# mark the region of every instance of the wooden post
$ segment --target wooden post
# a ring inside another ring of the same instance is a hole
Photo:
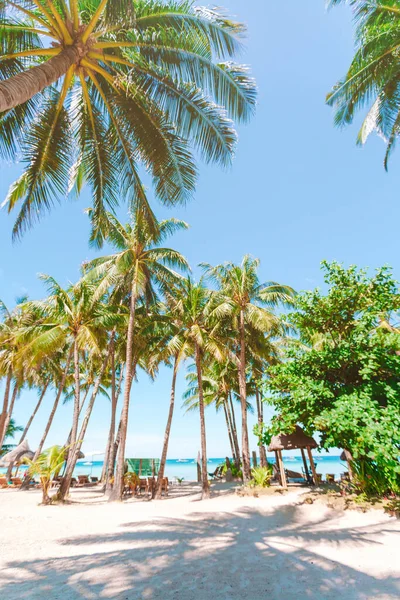
[[[278,453],[279,461],[279,465],[281,476],[281,484],[283,488],[287,488],[287,481],[283,463],[282,453],[279,449]]]
[[[202,480],[201,463],[200,451],[199,453],[198,451],[197,462],[197,481],[200,483]]]
[[[256,468],[257,468],[257,456],[256,451],[253,451],[252,454],[253,467]]]
[[[155,476],[155,463],[153,458],[152,460],[152,475],[154,479]]]
[[[310,480],[310,476],[307,463],[307,462],[303,447],[302,449],[301,447],[301,452],[304,468],[307,481],[308,484]]]
[[[311,449],[308,445],[307,447],[307,451],[310,463],[310,465],[313,476],[314,485],[317,486],[318,486],[318,479],[315,467],[314,461],[312,456]]]
[[[226,465],[227,469],[231,469],[231,463],[229,458],[227,456],[226,459]]]
[[[275,461],[276,471],[278,476],[278,480],[280,484],[281,486],[282,484],[280,472],[280,464],[279,460],[278,453],[277,451],[274,451],[275,457]]]

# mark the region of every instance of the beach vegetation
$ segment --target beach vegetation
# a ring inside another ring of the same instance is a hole
[[[45,505],[51,504],[57,497],[57,492],[51,497],[49,494],[53,479],[60,471],[65,461],[65,457],[66,447],[56,445],[47,449],[37,457],[32,459],[25,458],[24,462],[29,466],[27,478],[37,476],[39,477],[42,491],[42,504]]]
[[[251,469],[251,479],[249,483],[250,487],[260,487],[264,488],[269,486],[273,475],[272,471],[272,467],[269,466],[267,467],[258,466]]]
[[[266,399],[275,409],[276,413],[265,429],[264,442],[268,443],[272,435],[282,432],[291,432],[295,423],[300,423],[308,434],[318,433],[321,447],[327,449],[335,447],[344,449],[351,454],[350,466],[354,472],[354,482],[360,491],[371,494],[400,491],[400,465],[399,461],[400,429],[400,331],[397,327],[400,304],[398,285],[388,267],[378,268],[373,276],[354,266],[346,268],[337,263],[322,262],[327,292],[318,289],[298,294],[295,304],[296,311],[288,315],[288,320],[298,332],[296,343],[288,346],[284,361],[271,369],[265,384]]]
[[[78,195],[86,183],[92,194],[92,239],[101,243],[108,210],[113,212],[123,197],[131,210],[140,206],[150,224],[155,224],[148,193],[142,182],[142,169],[148,172],[156,197],[168,207],[188,201],[195,188],[197,169],[194,153],[206,161],[226,166],[231,163],[237,139],[233,121],[246,122],[254,112],[256,100],[256,86],[246,67],[235,63],[246,27],[226,16],[222,10],[198,7],[190,0],[119,0],[24,2],[1,2],[0,21],[1,58],[0,63],[0,120],[3,133],[0,140],[0,157],[7,160],[17,160],[23,166],[22,173],[11,186],[5,204],[10,211],[18,210],[12,236],[18,237],[58,202],[73,194]]]
[[[327,97],[327,103],[335,108],[335,124],[340,128],[352,123],[358,113],[366,109],[357,138],[357,145],[364,145],[372,132],[376,133],[386,142],[386,151],[384,157],[384,165],[386,169],[400,132],[400,104],[399,87],[397,74],[399,65],[398,49],[400,40],[400,2],[396,0],[387,1],[383,0],[328,0],[330,6],[348,3],[353,13],[355,28],[355,53],[345,76],[337,82]]]

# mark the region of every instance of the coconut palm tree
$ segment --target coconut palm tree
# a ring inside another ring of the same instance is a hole
[[[246,379],[247,357],[246,337],[249,329],[264,333],[278,326],[280,322],[273,310],[280,305],[288,306],[292,303],[295,293],[291,287],[273,282],[261,283],[258,276],[259,260],[246,255],[239,266],[233,263],[227,263],[213,267],[209,265],[203,265],[207,277],[216,283],[218,290],[213,296],[214,307],[213,312],[213,317],[219,320],[225,320],[229,322],[228,332],[231,339],[231,351],[230,356],[237,366],[242,420],[242,450],[243,476],[245,481],[250,480],[250,453],[247,420],[247,402]]]
[[[231,62],[239,49],[244,26],[230,20],[217,10],[196,7],[191,0],[45,0],[16,0],[2,3],[0,30],[1,47],[0,70],[1,155],[7,159],[22,156],[25,167],[22,174],[11,187],[6,202],[10,211],[19,205],[19,211],[12,234],[18,236],[58,199],[63,199],[73,187],[78,194],[86,181],[90,186],[93,194],[93,237],[99,242],[106,208],[113,211],[121,196],[126,198],[132,207],[139,204],[154,225],[154,218],[139,173],[139,164],[144,165],[152,177],[156,194],[167,206],[186,201],[195,189],[196,169],[190,146],[196,148],[205,160],[229,164],[237,138],[230,118],[244,122],[254,111],[256,94],[254,81],[248,76],[246,68]]]
[[[38,457],[31,460],[26,458],[24,462],[29,465],[29,474],[32,476],[38,475],[40,479],[42,490],[42,504],[46,505],[51,503],[57,494],[52,497],[49,496],[49,492],[53,478],[60,471],[65,459],[65,447],[55,446],[49,448],[39,455]]]
[[[148,366],[150,374],[154,377],[158,372],[159,366],[163,363],[172,368],[169,408],[165,430],[157,482],[153,493],[156,499],[162,499],[162,485],[164,477],[171,429],[175,404],[175,393],[177,376],[181,363],[191,354],[191,347],[185,337],[180,318],[180,313],[175,310],[176,304],[171,300],[174,296],[173,290],[167,296],[165,303],[158,306],[158,313],[152,314],[145,332],[146,337],[152,334],[152,343],[149,348]]]
[[[125,451],[129,410],[130,395],[134,374],[134,364],[133,345],[138,303],[141,299],[145,306],[155,301],[157,297],[157,289],[164,292],[180,278],[175,269],[187,269],[188,265],[184,257],[173,249],[161,247],[161,243],[175,232],[188,227],[185,222],[171,219],[157,223],[155,228],[150,226],[143,211],[137,209],[131,223],[124,227],[113,215],[108,214],[107,241],[117,249],[117,253],[92,260],[84,266],[86,280],[98,282],[96,294],[100,297],[110,290],[120,297],[123,293],[129,300],[129,316],[126,334],[126,367],[123,403],[121,417],[121,428],[115,479],[110,500],[122,500]]]
[[[395,146],[396,140],[400,132],[400,100],[398,72],[400,64],[398,50],[400,39],[400,2],[396,0],[387,1],[381,0],[330,0],[331,6],[347,2],[352,8],[356,29],[355,35],[356,51],[345,77],[337,83],[327,97],[327,103],[335,108],[335,122],[339,127],[352,123],[355,114],[367,105],[368,111],[358,134],[357,143],[363,145],[374,130],[387,142],[384,164],[386,169],[390,155]]]
[[[0,448],[0,456],[6,454],[12,450],[16,445],[8,443],[10,439],[12,439],[15,437],[16,433],[22,431],[23,427],[16,425],[15,420],[11,417],[8,424],[4,438],[4,441],[8,442],[3,444]]]
[[[167,299],[172,304],[174,313],[177,317],[177,321],[184,338],[192,347],[191,352],[195,363],[196,369],[199,403],[202,468],[202,498],[207,500],[210,496],[207,468],[207,453],[203,372],[206,355],[210,355],[216,360],[223,360],[224,356],[221,341],[214,335],[215,326],[209,318],[210,298],[210,291],[206,288],[202,279],[197,284],[189,277],[174,288],[173,293]]]

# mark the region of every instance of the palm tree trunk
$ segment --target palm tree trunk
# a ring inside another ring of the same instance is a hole
[[[74,363],[74,381],[75,379],[74,402],[73,417],[71,433],[70,440],[70,447],[68,453],[68,458],[72,455],[74,451],[77,438],[77,434],[79,422],[80,402],[80,381],[79,358],[79,350],[77,336],[75,335],[73,347]]]
[[[40,407],[49,385],[49,382],[46,382],[39,397],[38,401],[33,412],[28,421],[20,439],[19,444],[21,444],[26,437],[27,434],[32,422],[38,411]]]
[[[4,429],[5,433],[4,437],[5,437],[12,415],[14,407],[15,402],[20,388],[18,382],[16,381],[14,385],[13,391],[7,416],[6,417]]]
[[[239,382],[239,389],[241,404],[242,426],[242,469],[244,482],[249,481],[251,477],[250,468],[250,457],[249,442],[247,420],[247,403],[246,380],[246,366],[245,343],[244,311],[241,308],[240,315],[240,355],[238,368]]]
[[[172,421],[174,409],[176,381],[178,369],[178,358],[176,355],[174,362],[172,382],[171,386],[170,401],[169,412],[165,431],[163,447],[161,458],[160,465],[155,493],[155,499],[161,499],[162,493],[162,482],[164,477],[165,467],[167,457],[169,440]]]
[[[256,399],[258,418],[258,424],[261,432],[263,422],[263,410],[262,397],[257,387],[256,390]],[[260,436],[259,442],[259,446],[260,462],[261,467],[267,467],[267,459],[265,446],[262,444],[262,440]]]
[[[237,460],[236,455],[233,439],[231,428],[231,424],[227,408],[227,399],[225,398],[223,402],[223,406],[226,423],[227,426],[228,436],[230,444],[233,461],[236,465]]]
[[[237,461],[236,466],[240,469],[240,450],[237,431],[236,421],[234,408],[232,399],[232,395],[230,391],[229,396],[229,413],[231,420],[232,429],[232,434],[236,452],[236,459]]]
[[[125,382],[123,403],[121,415],[121,431],[120,440],[118,448],[118,456],[113,488],[109,497],[109,501],[122,501],[123,487],[124,465],[127,432],[129,411],[130,395],[132,385],[134,369],[133,360],[133,345],[137,294],[136,289],[137,287],[136,274],[133,280],[131,293],[130,306],[130,311],[127,334],[126,365],[126,377]]]
[[[115,362],[115,347],[114,338],[110,341],[111,349],[110,359],[111,377],[111,412],[110,425],[106,448],[104,456],[103,466],[100,481],[104,482],[108,468],[108,464],[111,445],[113,439],[115,434],[115,426],[116,404],[116,385]],[[104,489],[105,492],[105,486]]]
[[[66,74],[69,68],[75,64],[77,64],[84,54],[83,48],[78,45],[71,45],[63,48],[60,53],[41,64],[26,70],[0,82],[0,113],[13,108],[16,106],[24,103],[35,95],[54,83],[61,77]]]
[[[105,454],[105,458],[101,480],[105,482],[104,491],[111,491],[111,479],[114,474],[116,454],[117,449],[116,442],[115,430],[117,406],[122,384],[124,365],[122,362],[120,368],[120,375],[117,389],[112,392],[112,410],[109,435]],[[115,387],[115,372],[114,374],[114,389]],[[118,429],[119,434],[120,429]]]
[[[202,381],[201,356],[200,349],[197,343],[195,341],[195,356],[198,384],[199,406],[200,418],[201,440],[202,466],[202,499],[210,499],[210,489],[208,480],[207,463],[206,436],[204,400]]]
[[[11,385],[12,373],[11,368],[7,375],[6,381],[5,394],[4,393],[2,412],[0,415],[0,450],[4,442],[5,432],[6,434],[5,424],[7,416],[8,410],[8,406],[10,390]]]
[[[57,409],[62,392],[65,386],[66,379],[68,374],[69,368],[71,362],[73,351],[73,347],[71,347],[68,355],[65,367],[55,400],[54,404],[47,423],[44,433],[37,449],[34,456],[33,461],[36,461],[38,457],[41,453],[46,439],[54,418],[55,413]]]
[[[106,356],[103,362],[99,373],[93,388],[92,394],[82,423],[78,438],[75,439],[75,445],[71,447],[67,463],[67,467],[57,494],[57,498],[62,501],[64,500],[69,491],[73,474],[87,429],[90,418],[98,392],[110,355],[111,349],[111,342]],[[114,337],[114,332],[112,335],[112,340]]]

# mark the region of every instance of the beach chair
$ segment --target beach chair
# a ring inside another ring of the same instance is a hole
[[[91,485],[89,480],[89,476],[87,475],[78,475],[77,478],[78,478],[78,482],[75,487],[83,487],[89,485]]]
[[[168,477],[164,477],[162,480],[161,487],[161,493],[164,493],[167,497],[169,490],[169,482]]]
[[[148,494],[152,495],[156,485],[156,479],[153,477],[148,477],[147,480],[147,490],[146,490]]]
[[[326,483],[334,483],[335,481],[335,474],[326,474]]]
[[[90,479],[91,483],[96,484],[99,482],[99,478],[97,477],[91,476]]]
[[[6,477],[0,477],[0,489],[4,489],[10,487]]]
[[[212,473],[208,473],[208,474],[214,481],[221,480],[222,480],[223,476],[222,474],[223,468],[223,466],[220,466],[216,468],[216,470]]]
[[[11,482],[13,486],[18,488],[22,486],[23,482],[21,478],[19,477],[13,477],[11,478]]]
[[[139,478],[139,482],[137,487],[139,494],[140,494],[143,490],[146,494],[148,489],[148,484],[147,479],[141,478]]]
[[[285,469],[285,471],[287,479],[298,479],[307,482],[306,476],[301,473],[287,469]]]

